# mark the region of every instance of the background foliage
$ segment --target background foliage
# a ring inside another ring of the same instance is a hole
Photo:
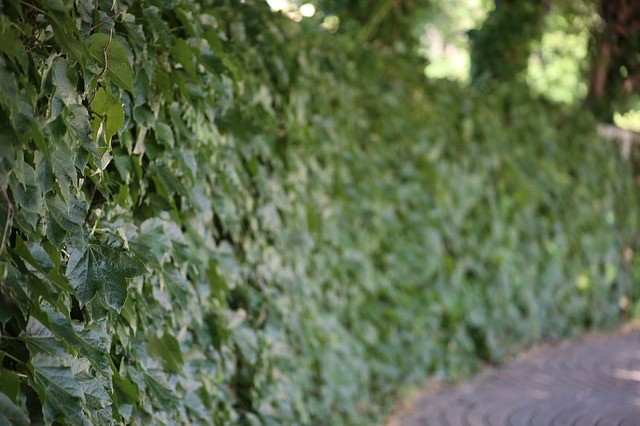
[[[135,424],[368,424],[389,406],[398,387],[431,374],[465,375],[484,362],[497,362],[520,346],[618,322],[637,299],[624,247],[635,247],[635,193],[628,164],[620,162],[616,147],[595,137],[593,120],[581,111],[532,101],[522,88],[496,85],[491,96],[446,81],[426,81],[413,60],[354,42],[349,35],[334,34],[272,14],[262,3],[196,3],[188,0],[119,2],[41,0],[31,4],[4,0],[0,17],[0,122],[0,224],[7,224],[0,260],[0,423]]]

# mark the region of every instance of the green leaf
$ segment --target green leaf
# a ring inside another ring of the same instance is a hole
[[[163,360],[166,366],[171,372],[176,373],[180,372],[184,363],[182,354],[179,343],[173,336],[165,332],[159,339],[156,335],[152,335],[148,338],[147,347],[150,354]]]
[[[53,73],[53,83],[56,90],[55,95],[60,98],[67,107],[81,103],[81,97],[76,88],[75,84],[69,79],[68,72],[68,64],[67,60],[61,58],[54,61],[52,69]]]
[[[40,0],[41,4],[42,4],[49,9],[59,12],[65,12],[69,10],[72,6],[74,4],[70,1],[66,1],[66,5],[62,0]]]
[[[76,200],[71,201],[68,206],[59,196],[51,196],[46,199],[47,213],[47,239],[57,247],[59,248],[67,234],[75,246],[83,246],[85,240],[84,229],[85,217],[87,213],[88,205],[84,201]]]
[[[72,197],[71,192],[77,187],[77,176],[75,164],[75,155],[71,148],[66,143],[62,142],[52,147],[50,160],[56,180],[58,181],[61,194],[64,200],[68,200]],[[85,116],[85,122],[89,118]]]
[[[66,424],[84,426],[84,418],[82,406],[85,401],[82,389],[73,374],[72,369],[63,365],[58,359],[37,353],[32,360],[33,372],[33,381],[43,403],[44,420],[48,425],[57,420],[64,420]]]
[[[15,58],[24,70],[27,70],[28,62],[28,57],[24,46],[19,38],[20,34],[7,16],[3,15],[0,18],[0,39],[5,42],[0,43],[0,51],[5,53],[10,56]]]
[[[25,412],[16,405],[11,400],[8,396],[1,392],[0,393],[0,426],[18,426],[29,425],[30,423],[29,419]]]
[[[125,302],[127,295],[128,279],[142,275],[145,271],[143,265],[136,259],[128,255],[124,249],[101,245],[89,244],[85,250],[72,249],[69,255],[69,261],[67,267],[66,274],[75,290],[78,299],[83,305],[88,303],[95,297],[98,292],[102,292],[108,306],[119,312]]]
[[[126,52],[125,46],[119,41],[111,37],[107,34],[99,33],[92,35],[89,40],[89,51],[92,57],[98,61],[102,67],[105,67],[105,50],[106,52],[106,75],[118,86],[134,94],[133,81],[133,69]]]
[[[21,238],[16,238],[14,252],[19,255],[22,259],[34,269],[42,274],[35,280],[39,284],[44,284],[43,278],[49,279],[50,283],[54,284],[63,291],[70,291],[71,289],[67,281],[58,271],[53,260],[49,254],[39,246],[33,243],[29,243],[29,247]],[[51,299],[51,294],[48,294],[47,298]]]
[[[165,372],[157,368],[152,368],[143,372],[143,377],[144,383],[148,388],[150,392],[160,403],[164,407],[169,410],[174,406],[177,398],[176,392],[175,391],[167,380]]]
[[[32,355],[43,353],[58,357],[63,357],[67,355],[63,346],[55,337],[52,332],[39,321],[33,317],[30,317],[26,327],[21,337],[24,340]]]
[[[144,221],[140,226],[140,231],[138,237],[134,240],[129,242],[131,249],[136,255],[147,263],[151,263],[160,266],[168,257],[172,251],[172,242],[166,231],[167,229],[166,224],[160,219],[156,218],[152,218]]]
[[[155,126],[155,131],[159,142],[160,142],[172,148],[174,147],[174,137],[173,132],[170,126],[164,123],[157,122]]]
[[[18,395],[20,395],[20,378],[14,371],[5,369],[0,366],[0,391],[2,392],[12,400],[14,401],[18,401]],[[3,360],[1,354],[0,356],[0,362],[4,361]]]
[[[112,401],[106,389],[96,378],[88,377],[81,377],[78,381],[81,386],[88,406],[94,410],[103,409],[112,404]]]
[[[197,76],[194,60],[195,55],[184,39],[178,37],[175,41],[172,51],[174,57],[177,62],[181,64],[189,76],[194,79],[198,77]]]
[[[256,364],[258,353],[258,340],[254,330],[246,326],[242,326],[237,328],[233,329],[232,334],[235,342],[242,353],[242,354],[250,364]]]
[[[10,181],[12,192],[19,207],[30,213],[40,213],[42,208],[42,192],[38,185],[37,176],[35,170],[30,165],[25,163],[24,165],[24,185],[14,180]]]
[[[83,356],[105,377],[111,377],[112,374],[108,358],[108,348],[98,334],[91,330],[76,330],[70,320],[62,314],[51,309],[52,308],[43,307],[41,312],[33,312],[33,315],[58,337],[63,340],[74,350]]]
[[[96,142],[103,136],[107,144],[111,141],[111,138],[123,127],[125,116],[122,102],[117,98],[112,95],[110,89],[99,88],[91,104],[91,109],[95,115],[91,118],[91,123],[94,133],[93,137]]]
[[[77,26],[72,15],[69,10],[74,4],[68,1],[66,6],[60,0],[41,0],[40,2],[47,11],[46,16],[53,29],[53,33],[63,51],[67,53],[74,59],[84,65],[87,54],[85,45],[81,41]]]

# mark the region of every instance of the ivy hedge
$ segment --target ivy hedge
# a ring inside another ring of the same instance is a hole
[[[619,322],[638,298],[629,262],[637,225],[635,190],[629,166],[621,161],[614,144],[597,139],[593,122],[585,113],[532,100],[518,87],[497,87],[489,95],[445,81],[426,81],[415,62],[322,30],[314,19],[297,24],[271,12],[260,2],[49,0],[4,0],[0,16],[0,228],[0,424],[56,423],[65,424],[368,424],[385,413],[399,387],[432,374],[466,375],[485,362],[497,362],[521,346]]]

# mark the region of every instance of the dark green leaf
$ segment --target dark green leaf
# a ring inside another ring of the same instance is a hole
[[[3,40],[3,43],[0,43],[0,51],[15,58],[21,66],[23,70],[27,70],[28,57],[24,46],[19,37],[20,34],[7,16],[3,15],[0,18],[0,40]]]
[[[18,401],[18,395],[20,395],[20,379],[18,375],[13,371],[4,369],[5,368],[0,367],[0,391],[6,395],[13,401]],[[0,356],[0,363],[2,360],[2,356]]]
[[[118,311],[122,308],[127,297],[128,279],[141,275],[146,271],[141,263],[129,255],[124,249],[96,244],[89,244],[85,251],[74,249],[70,251],[66,274],[74,288],[79,301],[83,304],[87,304],[95,297],[98,292],[102,293],[109,307]]]
[[[197,78],[194,59],[195,59],[195,55],[189,46],[184,39],[178,37],[175,41],[172,51],[174,57],[177,62],[181,64],[189,76],[194,79]]]

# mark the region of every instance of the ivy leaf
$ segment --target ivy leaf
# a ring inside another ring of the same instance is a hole
[[[27,70],[28,64],[28,57],[24,46],[19,38],[19,34],[13,27],[8,17],[3,15],[4,16],[0,16],[0,39],[5,41],[0,44],[0,51],[5,53],[10,56],[15,58],[21,66],[23,70]]]
[[[172,148],[174,147],[174,137],[173,132],[170,126],[164,123],[157,122],[155,127],[155,131],[159,142],[160,142]]]
[[[195,79],[197,76],[194,61],[194,53],[183,38],[177,38],[172,50],[173,55],[176,61],[182,65],[186,72],[191,78]]]
[[[108,351],[107,347],[97,334],[90,330],[84,330],[76,331],[71,321],[62,314],[51,309],[43,306],[42,312],[34,312],[31,314],[35,317],[57,336],[82,355],[105,377],[111,377],[111,368],[107,357]]]
[[[112,95],[110,89],[99,88],[91,104],[91,109],[97,116],[92,117],[91,124],[94,132],[93,137],[96,143],[103,134],[107,144],[111,141],[111,138],[123,127],[125,116],[122,102],[117,98]]]
[[[52,68],[53,72],[53,83],[56,90],[55,93],[67,107],[81,103],[81,99],[80,95],[77,91],[74,83],[69,79],[68,72],[68,62],[64,59],[60,59],[55,61]]]
[[[40,2],[47,12],[46,16],[53,29],[53,33],[59,44],[72,58],[84,64],[86,53],[86,49],[83,43],[80,42],[77,27],[69,11],[72,6],[72,2],[67,2],[66,6],[61,0],[41,0]]]
[[[104,386],[95,378],[89,377],[81,377],[78,382],[81,386],[88,406],[95,410],[103,409],[112,404],[112,400]]]
[[[130,248],[136,255],[147,263],[160,266],[172,252],[172,243],[170,238],[167,234],[167,228],[162,220],[157,218],[146,219],[141,225],[138,238],[129,242]]]
[[[142,275],[145,271],[143,265],[136,259],[129,256],[123,249],[100,245],[89,244],[85,250],[73,249],[70,253],[66,274],[75,290],[79,301],[84,305],[90,302],[98,292],[102,292],[108,306],[119,312],[125,302],[127,295],[128,279]]]
[[[85,201],[73,200],[67,205],[57,196],[51,196],[46,199],[47,213],[47,239],[57,247],[60,247],[65,238],[68,234],[74,245],[84,245],[85,237],[83,227],[88,207]]]
[[[174,373],[179,373],[184,363],[179,343],[173,336],[165,332],[159,339],[156,335],[149,336],[147,347],[150,354],[163,360],[167,368]]]
[[[71,194],[73,190],[77,185],[77,175],[74,161],[76,156],[70,147],[65,143],[58,143],[53,147],[52,147],[50,160],[54,175],[59,184],[61,194],[63,199],[67,200],[71,198]],[[88,115],[84,121],[88,121]]]
[[[17,373],[11,370],[7,370],[0,367],[0,391],[10,398],[10,400],[14,401],[18,401],[18,395],[20,395],[21,389],[21,383],[20,378]],[[3,360],[3,355],[0,355],[0,362],[4,361]]]
[[[55,267],[55,263],[49,254],[41,247],[33,243],[26,244],[21,238],[16,238],[14,251],[31,267],[33,267],[32,271],[38,271],[41,275],[35,274],[39,277],[31,284],[44,284],[45,281],[55,285],[60,289],[64,291],[72,291],[68,283]],[[49,290],[45,290],[44,297],[51,298],[52,296]]]
[[[16,405],[13,402],[8,396],[1,392],[0,393],[0,425],[12,425],[16,426],[29,425],[30,423],[29,419],[25,413]]]
[[[176,395],[175,390],[167,380],[166,377],[166,373],[159,369],[155,368],[151,368],[143,371],[143,379],[150,392],[159,402],[161,404],[169,409],[176,404]]]
[[[33,372],[33,381],[43,403],[43,410],[45,423],[50,424],[57,420],[65,419],[66,424],[82,426],[84,421],[82,406],[85,401],[83,393],[70,368],[63,365],[58,359],[43,355],[38,353],[32,360]]]
[[[103,33],[92,34],[89,40],[89,51],[92,57],[98,61],[102,67],[105,67],[105,50],[106,52],[106,75],[118,86],[128,91],[133,94],[134,90],[133,85],[133,71],[132,66],[127,56],[125,46],[119,41]]]
[[[64,357],[66,354],[62,344],[56,339],[51,331],[35,318],[31,316],[28,322],[25,330],[21,337],[24,341],[32,354],[43,353],[58,357]]]

